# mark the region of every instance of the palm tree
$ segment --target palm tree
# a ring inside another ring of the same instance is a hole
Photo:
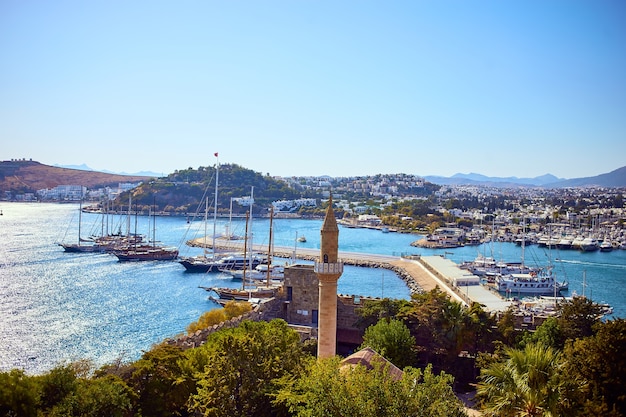
[[[560,352],[550,347],[539,344],[528,344],[524,350],[506,349],[505,353],[507,357],[503,362],[496,362],[481,370],[481,376],[478,385],[478,395],[482,398],[485,411],[495,416],[526,416],[524,417],[571,415],[568,405],[566,391],[571,395],[573,388],[571,384],[561,372],[564,362]]]

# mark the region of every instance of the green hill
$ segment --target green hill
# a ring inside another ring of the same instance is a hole
[[[131,191],[133,204],[140,210],[145,210],[149,207],[154,207],[158,210],[166,211],[173,214],[204,213],[205,202],[208,197],[209,204],[212,208],[215,189],[215,167],[200,167],[196,169],[188,169],[177,171],[165,177],[146,182]],[[305,197],[315,198],[319,196],[307,191],[294,189],[284,182],[234,164],[220,165],[219,173],[218,196],[218,210],[220,214],[228,214],[230,210],[231,198],[249,197],[253,186],[254,208],[254,213],[259,214],[267,211],[272,201],[284,199],[295,199]],[[249,208],[233,202],[233,214],[243,214]],[[123,193],[116,203],[122,206],[128,203],[128,193]]]

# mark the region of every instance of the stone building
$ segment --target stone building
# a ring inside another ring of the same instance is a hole
[[[319,281],[313,265],[307,264],[293,264],[285,268],[283,293],[282,310],[279,316],[301,332],[304,338],[317,337],[317,330],[319,322]],[[352,295],[335,295],[336,299],[336,353],[344,355],[351,353],[363,342],[361,332],[354,326],[359,317],[357,311],[361,307],[362,302],[371,298]]]
[[[354,309],[347,308],[350,316],[347,320],[343,313],[343,301],[338,303],[337,288],[337,282],[343,272],[343,264],[338,258],[338,237],[339,231],[332,206],[332,197],[331,195],[321,231],[320,248],[320,256],[314,265],[295,264],[285,268],[284,281],[284,292],[286,299],[284,305],[283,314],[288,323],[298,325],[317,327],[318,343],[318,358],[332,357],[337,353],[338,331],[338,306],[342,311],[342,326],[352,326],[354,320]],[[355,305],[353,296],[347,304]],[[354,328],[347,332],[354,335]]]

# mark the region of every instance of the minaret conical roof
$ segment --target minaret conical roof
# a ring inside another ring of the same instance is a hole
[[[322,232],[327,231],[338,231],[338,227],[332,206],[333,206],[332,193],[329,198],[329,204],[327,208],[324,220],[322,227]]]

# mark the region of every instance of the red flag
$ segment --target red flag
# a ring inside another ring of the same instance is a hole
[[[218,153],[217,152],[213,154],[215,155],[213,156],[218,157]]]

